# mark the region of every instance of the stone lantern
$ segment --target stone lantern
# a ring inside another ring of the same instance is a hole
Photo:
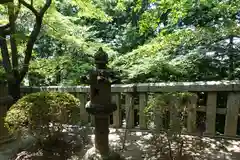
[[[111,84],[109,80],[109,76],[111,72],[111,70],[107,69],[108,57],[107,53],[104,52],[102,48],[100,48],[96,53],[94,57],[96,68],[96,69],[91,72],[90,75],[89,79],[90,89],[90,100],[86,105],[86,110],[89,114],[94,115],[95,125],[95,146],[87,152],[84,159],[90,159],[94,158],[97,154],[100,155],[101,159],[108,160],[112,159],[116,160],[121,158],[119,155],[110,151],[109,146],[109,142],[108,138],[109,132],[109,115],[114,112],[117,108],[116,104],[112,104],[111,101]]]

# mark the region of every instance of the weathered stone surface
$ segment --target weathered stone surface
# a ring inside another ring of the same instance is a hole
[[[105,70],[107,69],[108,57],[107,53],[105,53],[101,47],[95,55],[95,63],[96,69],[91,72],[89,81],[90,83],[90,100],[86,105],[86,111],[90,114],[94,116],[95,132],[95,143],[94,141],[95,146],[86,153],[85,160],[89,159],[90,160],[95,159],[112,160],[119,159],[120,157],[118,158],[117,154],[112,154],[112,153],[109,149],[109,142],[108,138],[109,132],[109,115],[114,112],[117,108],[116,104],[112,104],[111,97],[112,99],[111,90],[111,84],[109,80],[109,73],[108,75],[109,70]]]
[[[138,88],[137,89],[137,92],[179,92],[188,91],[195,92],[202,91],[207,92],[228,91],[240,91],[240,81],[237,80],[233,81],[228,81],[222,80],[224,81],[209,81],[187,82],[177,82],[155,83],[150,83],[128,84],[117,84],[111,85],[111,92],[119,93],[120,92],[135,92],[134,87]],[[55,86],[47,87],[43,86],[45,87],[34,87],[36,88],[28,87],[23,87],[21,88],[21,92],[28,93],[32,92],[33,88],[35,90],[52,90],[52,89],[69,92],[77,92],[86,93],[90,92],[90,87],[88,86]]]

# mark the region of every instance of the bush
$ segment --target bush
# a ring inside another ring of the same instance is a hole
[[[21,135],[29,133],[42,142],[45,140],[51,139],[57,135],[62,133],[65,125],[72,125],[76,124],[80,121],[79,108],[79,104],[80,104],[79,100],[72,95],[68,93],[54,92],[39,92],[37,93],[33,93],[25,96],[16,102],[9,110],[5,118],[5,124],[9,131],[14,134]]]
[[[180,113],[181,117],[182,118],[178,120],[177,121],[181,127],[184,127],[182,123],[184,117],[186,113],[187,108],[186,104],[190,101],[191,97],[196,96],[195,94],[187,92],[179,92],[173,93],[169,92],[171,93],[166,93],[151,95],[150,96],[148,104],[144,111],[147,117],[148,123],[153,122],[154,120],[156,111],[160,111],[160,116],[164,119],[166,119],[167,116],[165,115],[169,114],[170,110],[170,106],[179,113]],[[176,118],[180,118],[180,117],[176,117]]]
[[[190,155],[185,154],[187,149],[185,147],[189,140],[183,136],[186,130],[186,123],[185,125],[187,113],[188,110],[187,105],[191,98],[195,97],[196,99],[197,94],[191,93],[186,92],[184,93],[166,93],[153,95],[150,99],[148,105],[145,109],[145,113],[149,121],[152,122],[157,110],[158,112],[157,116],[160,116],[162,121],[164,122],[161,127],[161,134],[159,134],[159,130],[153,134],[153,137],[149,139],[149,143],[153,146],[152,150],[155,151],[153,154],[158,157],[158,156],[165,157],[170,160],[177,159],[175,160],[182,159],[189,159]],[[170,114],[172,114],[172,119],[170,119]]]

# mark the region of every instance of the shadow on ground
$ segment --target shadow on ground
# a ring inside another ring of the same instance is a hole
[[[111,133],[109,139],[113,148],[122,152],[122,154],[126,159],[147,160],[151,160],[160,159],[159,155],[161,148],[161,146],[166,147],[166,145],[161,145],[165,142],[159,140],[165,136],[161,135],[154,135],[148,132],[141,132],[133,131],[127,133],[125,144],[125,150],[120,150],[123,143],[124,130],[111,129]],[[194,160],[202,160],[206,159],[217,160],[240,160],[240,141],[235,140],[217,139],[206,137],[201,138],[196,136],[182,136],[182,139],[184,139],[183,152],[194,157]]]
[[[158,139],[165,136],[160,135],[156,136],[149,132],[127,131],[126,137],[125,136],[125,129],[110,129],[109,140],[111,149],[118,152],[127,160],[162,160],[159,156],[160,150],[163,143]],[[194,160],[214,160],[240,160],[240,141],[234,140],[214,139],[205,137],[200,139],[199,137],[189,136],[183,136],[184,142],[184,148],[183,152],[192,155],[194,158]],[[19,150],[17,156],[15,155],[11,160],[44,160],[48,159],[69,160],[81,160],[87,150],[93,146],[94,136],[92,130],[84,131],[85,132],[75,131],[73,135],[77,136],[81,135],[81,137],[76,139],[72,140],[70,148],[65,155],[59,153],[64,153],[67,151],[56,150],[60,148],[63,149],[63,144],[58,144],[59,146],[46,151],[41,149],[37,146],[32,146],[27,149],[23,150]],[[65,139],[70,141],[69,136]],[[124,140],[124,137],[127,139]]]

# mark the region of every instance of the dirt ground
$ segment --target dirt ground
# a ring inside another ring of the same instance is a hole
[[[240,140],[231,140],[215,139],[204,137],[201,142],[202,143],[201,147],[196,147],[196,142],[190,141],[193,139],[199,137],[188,136],[184,136],[188,141],[186,145],[185,149],[189,154],[194,155],[195,159],[204,160],[204,159],[225,160],[223,159],[230,160],[240,160]],[[154,153],[154,146],[153,146],[149,144],[149,140],[153,136],[151,133],[147,132],[140,132],[134,131],[127,133],[127,134],[125,146],[126,150],[122,151],[122,155],[128,160],[153,160],[157,159],[157,158]],[[121,145],[122,137],[124,137],[124,130],[120,130],[112,129],[110,131],[109,139],[110,143],[113,147],[114,148],[118,149]],[[94,140],[94,136],[92,136],[92,140]]]
[[[150,144],[149,141],[153,135],[151,133],[147,132],[131,131],[127,132],[126,137],[125,145],[124,149],[122,149],[125,133],[124,129],[110,129],[109,140],[110,148],[118,152],[127,160],[156,160],[160,158],[156,156],[156,152],[153,145]],[[206,138],[202,138],[201,142],[203,147],[197,147],[195,142],[190,140],[197,137],[189,136],[184,136],[189,141],[185,145],[185,151],[194,156],[196,160],[206,160],[210,159],[219,160],[240,160],[240,140],[229,140]],[[30,160],[55,159],[62,160],[60,159],[67,160],[80,160],[89,148],[93,147],[94,136],[91,132],[89,135],[88,133],[89,140],[88,145],[84,145],[80,150],[80,148],[76,151],[74,153],[71,158],[65,158],[60,156],[56,154],[48,155],[45,154],[39,150],[35,150],[35,151],[31,153],[32,159],[29,150],[25,150],[18,154],[18,159],[14,156],[15,160]],[[10,146],[10,144],[0,147],[0,160],[10,160],[10,154],[9,148],[16,146],[13,142]],[[34,147],[29,147],[33,151]]]

